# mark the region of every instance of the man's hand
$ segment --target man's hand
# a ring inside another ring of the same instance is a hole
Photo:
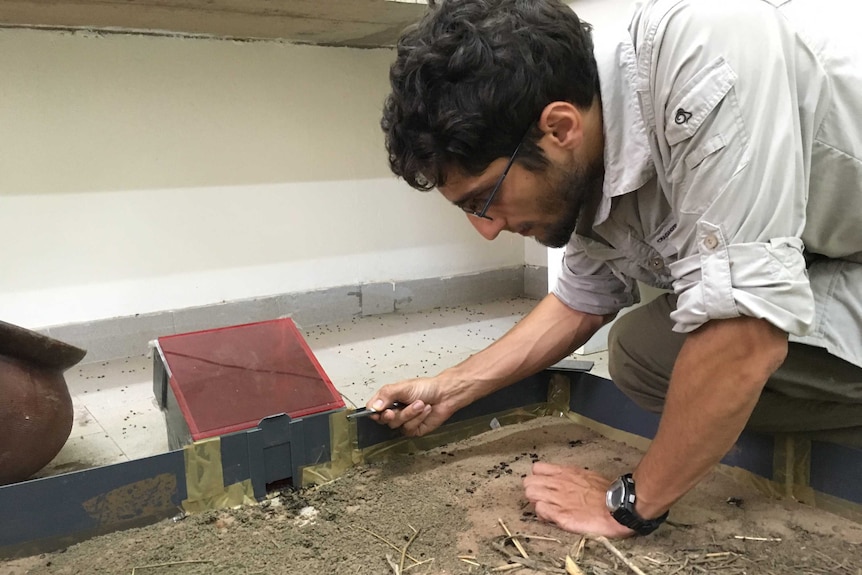
[[[456,366],[445,370],[433,378],[418,378],[384,386],[365,404],[369,409],[380,410],[396,401],[409,405],[401,410],[386,410],[371,418],[392,428],[401,427],[407,436],[417,436],[426,434],[437,428],[459,409],[482,397],[543,369],[561,359],[582,345],[612,316],[600,316],[583,313],[569,308],[550,293],[522,320],[500,340]]]
[[[438,376],[437,378],[417,378],[383,386],[375,394],[365,406],[382,412],[371,417],[375,420],[392,428],[401,428],[406,436],[419,436],[427,434],[437,428],[462,406],[454,387],[445,385]],[[385,409],[385,407],[397,401],[408,405],[400,410]]]
[[[634,532],[617,522],[608,512],[605,502],[605,495],[612,481],[592,471],[580,468],[559,466],[540,462],[533,464],[533,475],[526,477],[523,482],[527,499],[534,504],[536,514],[539,519],[553,523],[564,530],[582,534],[601,535],[612,538],[623,538],[633,536]]]

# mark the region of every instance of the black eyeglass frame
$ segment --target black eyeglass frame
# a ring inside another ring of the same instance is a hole
[[[492,202],[495,196],[501,187],[515,161],[521,147],[526,136],[529,130],[522,137],[508,161],[506,166],[500,177],[485,202],[481,210],[477,211],[464,209],[466,213],[475,217],[491,221],[494,219],[486,215],[486,213]]]

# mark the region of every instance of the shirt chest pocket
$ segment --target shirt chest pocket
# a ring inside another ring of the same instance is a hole
[[[668,101],[665,134],[668,144],[673,146],[695,134],[709,115],[735,84],[736,74],[722,57],[719,57],[693,77]]]
[[[672,184],[685,186],[686,180],[692,179],[698,169],[710,172],[708,179],[714,183],[721,181],[727,182],[738,169],[745,163],[748,145],[744,124],[734,90],[737,75],[723,57],[718,57],[696,74],[671,96],[665,109],[664,128],[664,138],[669,148],[666,176]],[[696,193],[689,195],[681,208],[685,211],[698,211],[703,208]],[[710,167],[700,167],[709,156],[718,156],[719,152],[723,160]]]

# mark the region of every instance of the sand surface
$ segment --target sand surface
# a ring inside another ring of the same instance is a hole
[[[535,460],[584,466],[610,477],[632,470],[641,453],[565,420],[546,417],[530,422],[509,426],[415,456],[355,468],[331,484],[298,491],[288,489],[273,493],[260,505],[204,513],[92,539],[60,552],[0,563],[0,575],[44,574],[227,575],[280,574],[392,574],[403,565],[407,574],[566,573],[564,559],[570,554],[583,574],[635,573],[600,542],[588,539],[578,553],[580,538],[537,520],[524,500],[521,482]],[[650,536],[612,543],[643,573],[668,575],[815,574],[862,575],[862,525],[794,501],[770,499],[718,470],[672,509],[670,521]],[[505,534],[501,522],[518,537],[530,559],[524,560]],[[736,536],[759,537],[767,540],[742,540]]]

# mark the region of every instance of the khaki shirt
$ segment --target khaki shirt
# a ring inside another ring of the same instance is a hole
[[[837,356],[862,367],[862,45],[856,20],[847,14],[845,0],[654,0],[637,9],[627,35],[605,44],[597,35],[596,56],[600,78],[605,138],[603,199],[592,226],[581,222],[567,247],[555,294],[571,308],[595,314],[613,313],[640,300],[636,280],[678,293],[678,309],[671,314],[677,332],[689,333],[710,320],[743,316],[761,317],[791,335],[791,340],[822,347]]]

